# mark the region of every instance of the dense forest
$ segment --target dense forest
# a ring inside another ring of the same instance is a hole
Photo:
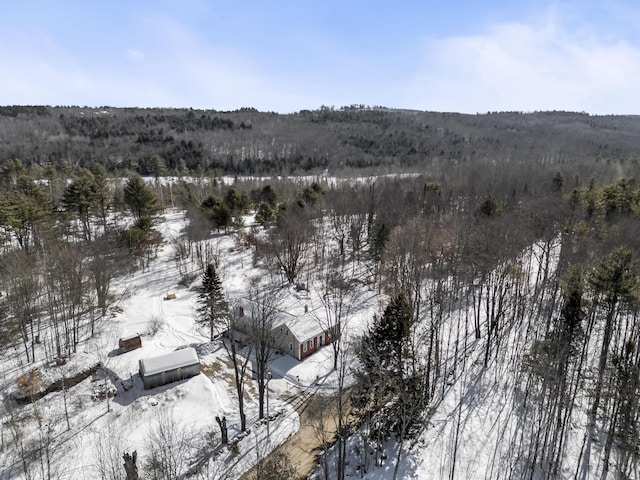
[[[221,174],[240,175],[280,175],[328,172],[341,175],[366,169],[373,173],[408,171],[422,171],[426,168],[449,168],[452,164],[510,162],[571,164],[584,161],[630,159],[637,157],[637,139],[640,132],[640,121],[637,117],[601,116],[564,112],[542,112],[530,113],[508,112],[471,115],[372,108],[356,105],[337,109],[325,107],[286,115],[245,109],[231,112],[208,110],[54,107],[0,107],[0,159],[19,159],[27,166],[53,165],[57,169],[101,165],[111,172],[129,170],[144,175],[158,175],[215,170]]]
[[[380,464],[389,432],[394,432],[398,470],[404,449],[427,428],[428,418],[465,368],[470,345],[482,352],[480,365],[487,369],[505,357],[515,366],[513,415],[520,419],[497,478],[596,478],[636,478],[640,462],[640,396],[640,276],[638,225],[640,213],[640,118],[562,112],[462,114],[407,111],[355,106],[282,115],[246,109],[230,112],[186,110],[59,107],[0,107],[0,222],[2,250],[0,261],[0,354],[19,346],[25,372],[36,361],[73,357],[79,344],[94,335],[94,327],[112,301],[112,284],[119,275],[148,266],[161,239],[155,228],[159,213],[168,206],[186,210],[189,223],[183,239],[175,244],[177,264],[196,257],[203,272],[212,259],[205,245],[213,232],[234,232],[260,265],[284,283],[311,282],[323,285],[336,337],[333,369],[342,370],[355,360],[360,366],[354,386],[337,391],[338,423],[335,465],[325,464],[326,478],[346,478],[347,437],[359,431],[367,445],[376,445],[374,459],[361,461],[363,469]],[[388,300],[386,307],[354,345],[339,342],[348,326],[345,306],[356,288],[352,273],[365,263],[369,274],[357,280]],[[35,464],[44,462],[45,446],[20,444],[19,413],[12,411],[10,420],[19,468],[39,479]],[[455,478],[460,418],[457,427],[448,478]],[[23,377],[25,396],[38,396],[31,382]],[[255,211],[256,226],[244,226],[242,217]]]

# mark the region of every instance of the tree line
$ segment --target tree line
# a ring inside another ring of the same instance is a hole
[[[485,164],[493,162],[536,162],[592,166],[595,161],[637,161],[639,152],[634,141],[640,127],[637,118],[620,116],[592,116],[572,112],[492,113],[469,115],[446,113],[409,111],[357,105],[337,109],[326,107],[284,115],[247,109],[232,112],[186,109],[158,109],[21,106],[0,107],[0,125],[7,140],[0,145],[0,161],[19,158],[27,167],[37,166],[41,169],[48,165],[60,172],[69,168],[103,166],[111,173],[128,169],[143,175],[154,175],[163,170],[174,175],[213,171],[233,175],[281,175],[329,171],[342,175],[364,170],[379,173],[390,170],[435,173],[441,164],[450,165],[462,162]]]

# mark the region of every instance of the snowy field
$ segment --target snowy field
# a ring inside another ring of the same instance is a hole
[[[398,179],[419,177],[422,174],[416,173],[405,173],[401,174],[395,173],[365,176],[339,177],[329,175],[327,171],[318,175],[310,175],[304,176],[300,175],[292,176],[226,176],[216,177],[216,180],[227,186],[232,185],[238,181],[250,182],[258,184],[263,183],[267,183],[280,180],[285,180],[303,185],[308,185],[315,182],[332,187],[343,184],[355,185],[372,183],[377,180],[381,180],[387,178],[394,178]],[[158,178],[148,176],[144,178],[147,183],[152,184],[158,182],[165,186],[178,184],[181,181],[197,185],[210,182],[211,178],[203,177],[183,176],[185,177],[165,176]]]

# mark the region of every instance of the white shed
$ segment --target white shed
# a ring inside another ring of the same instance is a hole
[[[199,358],[194,348],[189,347],[159,356],[139,360],[139,372],[142,379],[145,390],[194,376],[200,374],[200,363]]]

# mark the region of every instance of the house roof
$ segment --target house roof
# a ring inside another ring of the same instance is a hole
[[[286,325],[299,342],[302,342],[319,335],[323,334],[325,330],[320,324],[318,320],[308,313],[297,317],[294,317],[287,322]]]
[[[192,365],[199,363],[199,358],[194,348],[189,347],[159,356],[142,359],[140,361],[140,370],[141,374],[147,376]]]
[[[324,315],[323,311],[306,307],[301,305],[300,307],[302,311],[297,315],[289,313],[284,313],[279,316],[279,322],[277,326],[274,321],[274,327],[279,326],[286,326],[298,341],[302,342],[322,334],[325,330],[318,319]]]
[[[299,342],[302,342],[322,334],[325,330],[320,324],[317,317],[325,314],[321,310],[309,308],[309,302],[305,301],[294,307],[299,312],[297,315],[289,311],[280,310],[274,315],[272,325],[272,331],[285,326]],[[246,306],[244,316],[237,319],[237,326],[241,330],[248,331],[251,320],[251,316],[250,309]],[[249,301],[245,301],[243,305],[249,304]]]

